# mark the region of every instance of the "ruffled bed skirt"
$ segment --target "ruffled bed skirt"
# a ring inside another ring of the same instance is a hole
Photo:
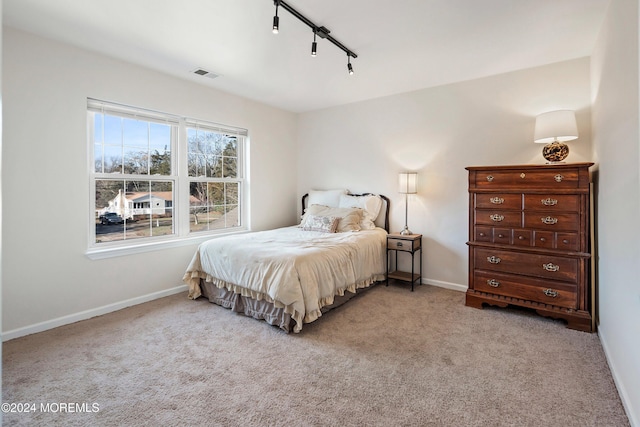
[[[297,332],[301,330],[302,325],[297,325],[298,321],[293,319],[291,315],[282,307],[276,307],[275,304],[264,299],[258,300],[252,298],[222,287],[218,287],[213,283],[201,278],[200,283],[200,289],[203,296],[213,303],[249,317],[265,321],[271,325],[276,326],[288,333],[292,331]],[[342,295],[336,295],[333,299],[333,304],[323,306],[320,313],[325,313],[345,303],[357,295],[373,287],[378,282],[375,282],[367,286],[355,289],[355,293],[351,292],[346,292]]]

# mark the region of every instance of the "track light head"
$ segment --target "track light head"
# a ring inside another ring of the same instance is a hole
[[[311,54],[312,57],[316,57],[317,55],[317,49],[316,34],[316,30],[314,27],[314,38],[312,43]]]
[[[350,62],[350,59],[351,57],[348,53],[348,62],[347,66],[349,75],[353,75],[354,73],[353,67],[352,66]]]
[[[273,19],[273,24],[272,31],[274,34],[278,34],[279,32],[279,22],[278,11],[278,7],[280,3],[279,0],[275,0],[275,7],[276,7],[275,11],[275,15]]]

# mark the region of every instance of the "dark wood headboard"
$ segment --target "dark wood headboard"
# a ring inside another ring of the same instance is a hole
[[[389,198],[383,195],[379,194],[377,196],[381,197],[384,202],[384,206],[382,208],[384,211],[384,228],[388,233],[390,232],[389,217],[390,206],[390,202]],[[304,213],[306,206],[306,202],[309,195],[308,192],[302,196],[301,202],[302,206],[302,213]],[[372,193],[363,193],[361,194],[349,194],[349,195],[358,197],[359,196],[375,195]]]

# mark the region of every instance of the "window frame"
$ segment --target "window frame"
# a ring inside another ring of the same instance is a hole
[[[248,163],[248,133],[246,129],[223,125],[209,121],[189,118],[111,102],[87,98],[87,147],[89,187],[88,238],[86,254],[90,259],[98,259],[144,252],[172,247],[195,244],[221,235],[234,234],[248,231],[247,220],[248,189],[246,167]],[[188,148],[187,129],[194,125],[207,130],[235,136],[237,141],[237,170],[235,178],[206,178],[211,181],[238,182],[238,198],[239,222],[238,226],[210,230],[190,231],[190,182],[198,177],[189,177],[188,164]],[[173,233],[166,235],[152,236],[96,243],[96,181],[105,180],[130,180],[156,182],[172,181],[173,198],[172,203],[172,219]],[[110,115],[171,125],[171,171],[169,175],[131,174],[108,172],[96,172],[95,163],[95,113]]]

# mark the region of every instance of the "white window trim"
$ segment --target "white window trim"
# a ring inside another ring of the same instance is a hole
[[[105,101],[101,101],[89,98],[87,106],[87,155],[88,159],[90,212],[95,212],[95,181],[100,178],[95,171],[94,156],[94,144],[89,143],[93,138],[93,121],[88,113],[92,111],[99,112],[102,107],[119,115],[135,118],[137,111],[146,120],[177,125],[177,137],[172,142],[172,164],[174,175],[159,177],[174,182],[174,234],[170,235],[101,243],[95,243],[95,222],[92,217],[88,222],[88,245],[85,254],[88,258],[95,260],[135,254],[196,244],[215,238],[235,234],[245,233],[250,230],[248,216],[249,209],[248,158],[249,137],[246,129],[223,125],[208,121],[182,117]],[[243,138],[243,143],[238,146],[238,172],[241,178],[233,180],[240,182],[239,206],[241,226],[225,229],[189,232],[189,186],[190,178],[187,174],[187,127],[197,124],[209,129],[236,135]],[[121,179],[130,178],[130,175],[114,174],[108,178]]]

